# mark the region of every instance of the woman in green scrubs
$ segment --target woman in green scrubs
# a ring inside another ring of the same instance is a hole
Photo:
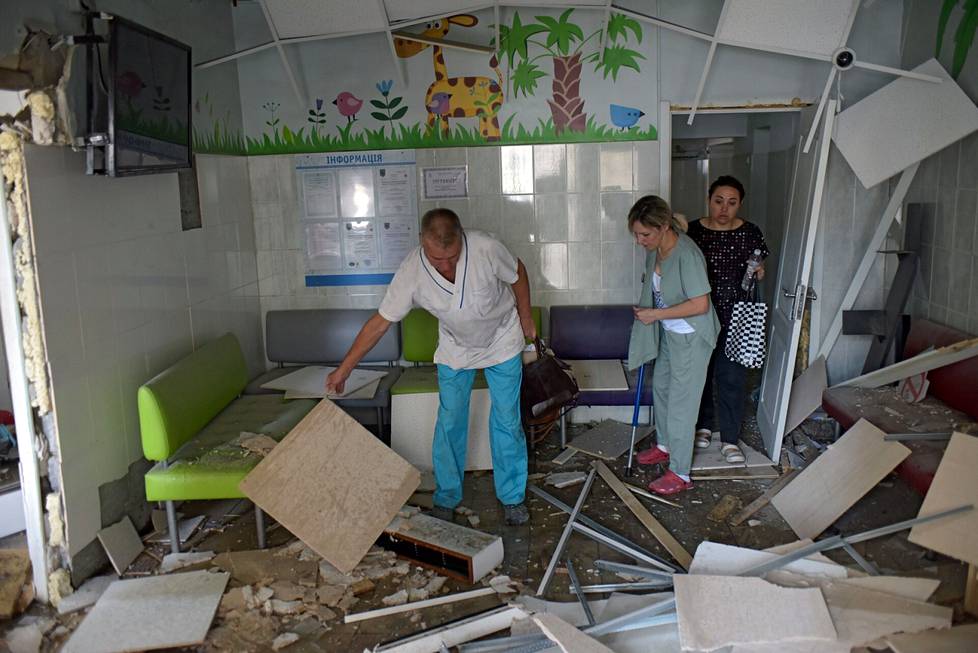
[[[668,471],[649,485],[651,491],[665,495],[674,494],[692,487],[689,473],[692,459],[694,430],[709,363],[717,339],[719,324],[710,299],[710,288],[704,256],[696,245],[686,234],[687,222],[680,216],[674,215],[668,203],[660,197],[649,195],[638,200],[628,214],[628,225],[637,242],[647,251],[641,298],[634,310],[635,318],[629,346],[629,368],[633,369],[654,359],[653,384],[654,416],[658,445],[638,454],[638,462],[644,464],[668,463]]]

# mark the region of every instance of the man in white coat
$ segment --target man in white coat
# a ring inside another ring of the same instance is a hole
[[[529,514],[524,504],[527,470],[527,453],[519,406],[524,338],[537,336],[532,316],[526,267],[488,233],[464,230],[455,212],[441,208],[428,211],[421,220],[421,246],[409,253],[399,267],[377,312],[364,325],[339,367],[326,380],[327,393],[342,392],[345,381],[363,356],[381,339],[391,323],[401,321],[415,305],[422,307],[439,320],[439,343],[433,359],[437,365],[440,403],[432,447],[435,480],[434,515],[451,521],[454,508],[461,502],[467,447],[469,399],[476,371],[482,369],[489,387],[491,403],[489,426],[496,496],[504,506],[506,522],[515,526],[527,522]]]

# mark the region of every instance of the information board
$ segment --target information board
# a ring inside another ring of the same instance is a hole
[[[294,157],[297,180],[301,246],[304,252],[306,286],[376,285],[389,283],[402,260],[418,243],[419,218],[418,213],[416,160],[414,150],[386,150],[341,153],[304,154]]]

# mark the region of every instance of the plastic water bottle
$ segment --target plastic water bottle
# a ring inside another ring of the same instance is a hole
[[[755,249],[747,261],[745,274],[742,281],[742,289],[746,291],[750,290],[756,271],[761,264],[762,260],[760,249]]]

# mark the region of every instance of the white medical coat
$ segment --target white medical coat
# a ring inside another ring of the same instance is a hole
[[[455,283],[448,282],[428,260],[420,246],[408,254],[398,269],[379,308],[380,316],[391,322],[400,322],[414,306],[421,306],[439,320],[439,340],[433,362],[457,369],[475,369],[489,367],[508,360],[519,353],[525,344],[511,285],[518,280],[518,260],[497,240],[485,232],[466,229],[463,236],[463,245],[456,268]]]

